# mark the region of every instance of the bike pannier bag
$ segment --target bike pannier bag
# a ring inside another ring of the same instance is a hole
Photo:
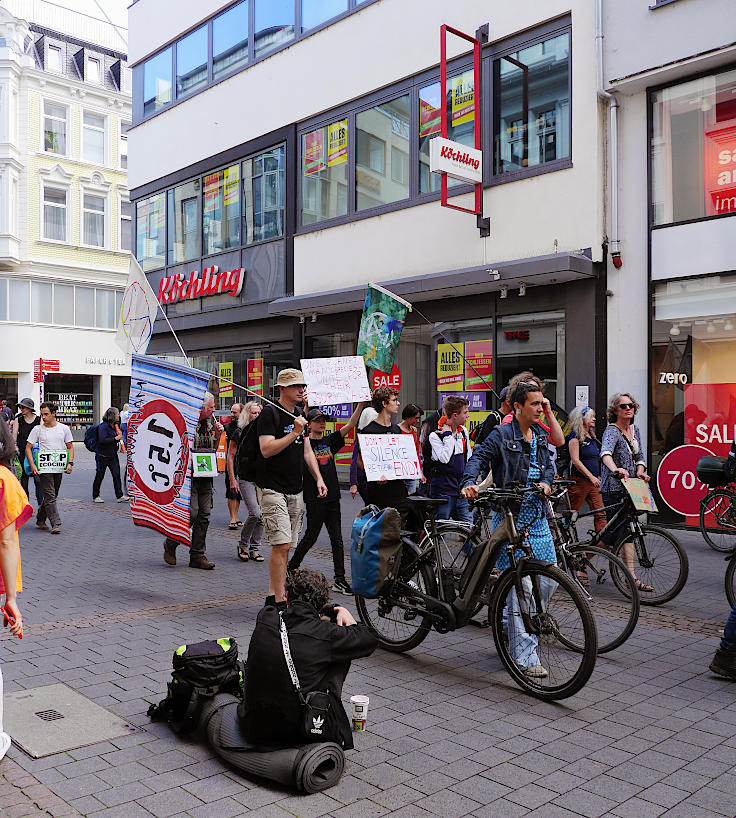
[[[396,579],[400,565],[402,543],[400,538],[401,522],[399,511],[390,507],[380,510],[375,506],[369,506],[361,511],[352,526],[351,545],[351,562],[352,584],[355,593],[366,598],[377,598],[385,587]]]
[[[717,487],[726,485],[730,482],[726,469],[726,465],[727,457],[707,456],[699,459],[697,463],[696,471],[698,480],[703,483],[711,487]]]

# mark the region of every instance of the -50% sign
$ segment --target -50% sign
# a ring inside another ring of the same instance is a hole
[[[687,516],[695,516],[699,514],[700,503],[708,491],[708,487],[699,481],[696,475],[697,463],[700,458],[714,455],[710,450],[702,446],[687,444],[678,447],[667,453],[660,463],[657,473],[657,488],[664,502],[675,512]]]

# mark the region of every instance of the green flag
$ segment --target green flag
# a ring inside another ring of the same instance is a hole
[[[411,305],[383,288],[369,283],[362,315],[357,350],[357,354],[363,356],[367,367],[374,368],[382,372],[391,373],[407,312],[411,310]]]

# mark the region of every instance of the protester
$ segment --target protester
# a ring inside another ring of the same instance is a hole
[[[303,467],[303,492],[307,515],[307,528],[288,565],[289,570],[297,570],[310,548],[315,544],[324,524],[327,529],[331,544],[334,574],[333,590],[350,596],[354,592],[346,578],[340,503],[340,489],[334,457],[344,446],[345,438],[355,426],[365,404],[359,402],[347,424],[324,437],[326,422],[333,420],[316,407],[307,413],[309,440],[319,467],[320,473],[327,488],[327,495],[321,499],[318,495],[316,483],[305,463]]]
[[[365,505],[369,504],[367,492],[367,481],[365,471],[359,462],[360,454],[358,443],[356,435],[352,453],[349,478],[350,482],[349,490],[353,500],[358,492]],[[367,406],[363,411],[358,422],[358,432],[362,430],[377,417],[378,413],[372,406]]]
[[[613,477],[614,472],[619,478],[638,477],[649,483],[650,477],[646,473],[646,466],[639,428],[633,422],[639,405],[630,393],[616,393],[610,397],[607,413],[608,425],[605,430],[601,442],[601,481],[600,490],[604,506],[609,507],[620,503],[626,490],[620,480]],[[643,583],[636,578],[634,567],[634,543],[629,539],[622,545],[621,556],[635,579],[639,592],[650,593],[655,590],[651,585]],[[607,537],[610,544],[616,543],[622,534],[630,532],[629,521],[625,519]],[[606,508],[606,517],[609,521],[617,513],[618,508]]]
[[[28,504],[28,499],[14,473],[12,464],[17,448],[8,425],[3,416],[0,420],[0,594],[5,593],[4,606],[14,619],[10,626],[10,632],[16,636],[22,636],[22,615],[17,603],[17,596],[22,590],[19,541],[17,531],[33,516],[33,508]]]
[[[95,452],[96,460],[96,472],[92,487],[93,503],[104,503],[100,491],[106,470],[109,469],[112,477],[115,494],[118,503],[128,502],[129,498],[123,491],[121,483],[120,463],[118,457],[119,444],[123,439],[123,432],[119,429],[120,413],[116,407],[111,407],[104,413],[102,421],[97,428],[97,443]]]
[[[540,420],[539,424],[548,436],[548,444],[552,448],[565,445],[565,437],[551,407],[549,399],[543,395],[543,414],[544,420]],[[544,384],[539,378],[529,371],[524,371],[511,378],[508,385],[509,392],[511,396],[518,383],[524,382],[536,385],[540,391],[544,392]],[[502,420],[502,424],[510,423],[515,415],[510,410]]]
[[[600,460],[601,442],[596,438],[595,424],[596,418],[594,410],[589,406],[573,408],[569,417],[571,432],[568,441],[568,448],[570,456],[570,477],[575,480],[575,485],[569,488],[568,495],[573,510],[579,510],[586,501],[591,511],[604,508],[600,492]],[[593,516],[595,531],[599,532],[606,526],[605,512],[600,511]],[[580,575],[581,581],[587,585],[587,573],[584,580]]]
[[[508,400],[509,387],[505,385],[499,394],[500,406],[499,410],[491,410],[483,423],[475,427],[470,434],[471,440],[475,446],[482,444],[495,426],[500,424],[505,416],[512,412],[512,407]]]
[[[127,429],[130,416],[129,404],[125,403],[120,414],[120,427],[122,435],[123,441],[123,445],[127,450]]]
[[[256,421],[259,441],[256,475],[257,497],[262,513],[265,532],[271,549],[269,564],[269,587],[267,603],[282,603],[285,598],[284,584],[290,546],[296,546],[304,513],[303,490],[303,462],[316,480],[318,497],[326,497],[327,491],[309,440],[304,437],[307,421],[298,405],[304,402],[306,385],[302,371],[289,368],[279,372],[276,384],[280,392],[278,406],[267,404]]]
[[[736,603],[733,607],[724,627],[723,637],[711,663],[708,668],[713,672],[736,682]]]
[[[378,414],[376,419],[359,430],[359,434],[401,434],[401,428],[393,421],[393,417],[398,411],[400,404],[397,390],[382,385],[373,392],[372,405]],[[405,482],[401,480],[388,480],[383,474],[378,481],[367,481],[366,494],[367,503],[374,505],[381,509],[388,507],[396,508],[401,515],[402,521],[406,522],[409,512],[408,494]],[[358,453],[358,465],[364,469],[362,458]]]
[[[422,425],[423,409],[416,404],[410,402],[402,411],[402,421],[398,424],[402,434],[411,434],[414,440],[420,465],[422,461],[421,450],[419,444],[419,437],[418,430]],[[426,483],[426,479],[422,471],[420,478],[412,479],[405,480],[408,494],[415,494],[420,483]]]
[[[31,429],[41,424],[41,418],[35,414],[35,402],[30,398],[22,398],[18,406],[21,412],[13,419],[11,427],[21,462],[25,457],[26,445]],[[43,495],[38,476],[28,474],[23,467],[20,483],[24,491],[28,495],[29,478],[33,477],[38,509],[43,504]]]
[[[227,470],[231,488],[236,486],[248,512],[248,518],[242,526],[237,552],[238,558],[242,561],[264,562],[264,559],[259,550],[263,534],[263,523],[261,511],[256,495],[256,487],[253,481],[255,463],[249,462],[244,436],[249,434],[256,435],[256,424],[253,423],[262,411],[262,404],[257,399],[242,405],[238,415],[237,426],[231,433],[228,446]]]
[[[4,400],[0,402],[2,407],[2,414],[4,418],[8,424],[12,422],[14,414],[10,406],[8,401]]]
[[[482,445],[476,448],[466,467],[461,484],[463,497],[470,499],[478,497],[477,477],[488,467],[492,470],[495,486],[503,488],[511,484],[531,485],[538,483],[546,496],[550,494],[554,476],[544,430],[539,422],[545,407],[545,400],[539,386],[535,383],[521,381],[510,394],[515,416],[511,423],[496,426]],[[537,652],[537,638],[524,631],[515,589],[508,597],[509,614],[507,626],[510,652],[515,662],[525,674],[533,678],[546,678],[549,671],[541,665]],[[517,519],[518,524],[526,528],[528,540],[535,558],[551,564],[556,562],[554,545],[540,495],[530,493],[524,496]],[[510,564],[507,552],[503,547],[495,567],[500,571],[506,570]],[[553,584],[542,577],[539,583],[543,594],[548,599],[554,589]],[[491,523],[494,530],[502,523],[502,513],[495,511]]]
[[[192,529],[189,559],[189,567],[205,570],[212,570],[216,565],[206,557],[206,540],[213,500],[213,477],[191,477],[190,524]],[[194,435],[194,449],[215,450],[216,445],[223,428],[213,417],[215,407],[214,396],[206,391]],[[164,561],[170,565],[176,565],[176,549],[179,542],[167,537],[164,543]]]
[[[68,462],[64,472],[71,475],[74,463],[74,450],[72,433],[67,425],[56,421],[57,406],[51,402],[44,402],[40,406],[42,424],[31,429],[26,444],[26,457],[34,475],[40,474],[33,457],[33,448],[37,443],[41,451],[62,451],[65,447],[68,451]],[[36,525],[43,530],[47,530],[46,518],[51,524],[51,534],[61,534],[61,520],[56,504],[62,480],[62,473],[41,474],[40,480],[44,501],[38,511]]]
[[[430,498],[445,499],[445,504],[437,508],[435,515],[437,519],[454,519],[460,522],[472,523],[473,518],[466,499],[461,495],[460,485],[470,453],[470,441],[465,425],[469,412],[469,402],[465,397],[449,396],[443,401],[443,415],[438,422],[438,429],[429,435],[432,465],[429,493]]]
[[[259,612],[248,650],[245,695],[241,710],[243,734],[249,743],[267,747],[296,747],[310,741],[334,741],[344,749],[353,749],[352,730],[341,700],[343,685],[352,660],[371,655],[377,646],[377,639],[366,625],[357,623],[348,610],[338,605],[328,604],[329,589],[326,577],[314,571],[302,569],[289,574],[286,581],[289,604],[283,611],[271,602]],[[306,737],[302,731],[304,713],[287,667],[280,634],[281,616],[286,629],[289,649],[303,695],[316,691],[328,691],[329,707],[320,735]]]
[[[224,477],[225,477],[226,498],[230,519],[228,526],[229,530],[235,530],[243,525],[239,518],[239,508],[241,496],[236,482],[236,488],[233,489],[232,482],[226,468]],[[238,428],[238,420],[244,404],[238,403],[234,403],[231,407],[230,413],[231,419],[224,427],[227,443],[227,448],[228,452],[232,437]]]

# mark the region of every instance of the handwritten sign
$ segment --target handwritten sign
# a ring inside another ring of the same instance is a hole
[[[642,478],[629,478],[623,480],[622,483],[632,499],[636,509],[654,512],[658,511],[656,504],[648,484]]]
[[[218,473],[218,468],[216,452],[209,450],[205,451],[193,450],[192,455],[192,460],[193,476],[198,478],[203,477],[215,477]]]
[[[319,405],[328,407],[349,402],[369,401],[371,397],[364,361],[361,356],[345,356],[341,357],[302,359],[301,366],[307,385],[309,406]]]
[[[64,472],[68,464],[68,449],[62,450],[39,450],[35,453],[37,457],[37,468],[40,474],[45,474],[60,473]]]
[[[388,480],[407,479],[415,479],[420,477],[421,471],[413,435],[380,435],[358,434],[361,454],[368,481],[378,481],[382,476]]]

